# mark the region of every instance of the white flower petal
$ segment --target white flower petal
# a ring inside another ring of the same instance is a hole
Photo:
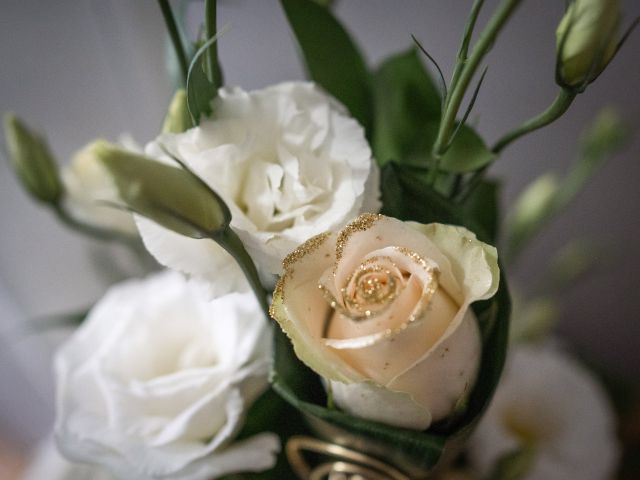
[[[602,389],[585,369],[566,354],[555,348],[518,346],[512,350],[506,368],[491,405],[470,441],[470,457],[475,467],[486,473],[500,456],[529,441],[536,449],[536,457],[531,471],[523,479],[528,480],[558,480],[577,477],[583,480],[604,480],[612,477],[618,456],[615,422],[609,403]]]
[[[163,146],[178,156],[226,202],[232,213],[231,226],[239,236],[258,267],[261,277],[269,287],[273,286],[273,276],[281,273],[281,262],[288,253],[305,240],[324,231],[342,227],[365,208],[369,211],[379,209],[379,172],[374,162],[362,128],[341,105],[312,83],[289,82],[247,93],[238,88],[223,88],[214,102],[215,118],[203,120],[198,127],[180,134],[164,134],[146,147],[146,153],[164,162],[168,159],[159,146]],[[146,247],[163,265],[210,280],[216,276],[219,253],[214,248],[198,246],[192,241],[181,242],[163,239],[169,232],[161,228],[152,229],[138,222]]]
[[[212,297],[234,291],[247,291],[249,287],[240,268],[233,259],[230,254],[212,240],[204,239],[195,239],[184,236],[169,230],[152,221],[136,215],[135,217],[137,226],[146,248],[158,261],[162,265],[195,277],[210,286],[210,293]]]
[[[165,272],[143,281],[131,281],[115,287],[96,305],[85,322],[56,355],[57,403],[56,437],[61,450],[73,460],[100,463],[120,477],[129,479],[188,478],[208,480],[218,471],[247,471],[246,463],[230,464],[239,457],[225,453],[234,447],[233,439],[241,427],[247,408],[266,389],[271,345],[271,331],[252,293],[232,293],[211,299],[196,285],[175,272]],[[273,460],[273,445],[260,444],[265,448],[251,454]],[[220,463],[213,461],[220,454]]]

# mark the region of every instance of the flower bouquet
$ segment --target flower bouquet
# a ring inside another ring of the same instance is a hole
[[[413,36],[411,47],[371,69],[327,1],[280,0],[309,75],[309,82],[287,81],[249,92],[226,84],[216,45],[225,39],[213,0],[204,1],[202,29],[195,41],[186,41],[176,5],[158,0],[174,51],[179,83],[158,136],[143,148],[128,140],[117,144],[98,139],[82,149],[61,173],[45,140],[12,113],[5,116],[6,151],[25,189],[73,229],[98,239],[126,244],[145,265],[157,259],[147,277],[115,285],[88,312],[55,356],[56,396],[55,442],[61,453],[91,478],[152,479],[259,479],[606,478],[616,462],[611,413],[601,388],[579,362],[547,338],[556,305],[547,298],[516,302],[514,322],[510,331],[511,301],[505,268],[547,222],[572,199],[601,163],[624,142],[624,130],[614,112],[605,111],[584,134],[580,157],[566,178],[544,175],[527,187],[501,225],[498,184],[488,170],[512,142],[557,120],[604,70],[625,40],[616,0],[571,1],[557,27],[556,52],[557,97],[547,109],[488,144],[468,122],[485,77],[482,63],[522,1],[501,0],[482,29],[477,23],[485,2],[477,0],[471,6],[449,82],[427,48]],[[563,410],[566,394],[586,399],[582,407]],[[601,438],[596,450],[585,438]]]

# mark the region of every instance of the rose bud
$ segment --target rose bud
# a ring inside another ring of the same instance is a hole
[[[498,288],[499,273],[495,248],[478,241],[474,234],[463,228],[439,224],[426,225],[398,220],[380,215],[363,214],[339,232],[327,232],[309,240],[284,259],[284,272],[275,290],[271,313],[291,340],[297,357],[324,378],[337,406],[350,414],[397,426],[420,430],[426,429],[431,423],[445,418],[465,401],[475,382],[481,355],[481,338],[476,318],[470,307],[472,302],[493,296]]]
[[[569,6],[556,31],[558,58],[557,78],[560,85],[566,88],[575,88],[582,89],[598,77],[616,53],[620,39],[618,31],[620,21],[619,0],[574,0]]]

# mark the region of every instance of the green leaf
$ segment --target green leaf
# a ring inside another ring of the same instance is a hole
[[[498,198],[500,186],[497,181],[489,179],[484,179],[479,183],[465,200],[462,206],[466,217],[475,219],[481,225],[483,230],[487,235],[487,241],[495,246],[497,239],[500,219],[499,214],[499,198]]]
[[[372,126],[371,77],[366,65],[358,49],[349,35],[329,10],[312,0],[281,0],[281,4],[299,44],[310,77],[332,95],[345,105],[353,117],[359,121],[370,139]]]
[[[222,85],[222,71],[217,61],[217,54],[213,55],[209,55],[209,50],[216,48],[215,44],[220,34],[217,34],[206,41],[199,49],[194,56],[188,71],[187,82],[187,102],[189,111],[195,125],[198,125],[202,116],[210,116],[212,113],[212,101],[217,95],[218,90]],[[214,68],[209,68],[213,64]]]
[[[439,173],[447,174],[451,179],[450,174],[459,174],[472,172],[482,168],[494,161],[496,157],[487,147],[479,135],[470,127],[463,124],[457,131],[456,135],[450,147],[441,158],[439,164]],[[432,154],[432,148],[437,136],[439,125],[439,121],[430,121],[421,125],[419,135],[415,136],[411,147],[406,149],[402,156],[392,158],[399,164],[424,169],[435,163]]]
[[[411,48],[386,60],[375,73],[373,79],[373,90],[375,110],[373,145],[374,155],[380,165],[384,165],[391,160],[399,160],[415,156],[418,148],[422,153],[430,151],[431,143],[421,148],[424,128],[428,122],[437,122],[440,116],[441,100],[439,92],[423,65],[415,48]]]
[[[37,200],[44,203],[58,203],[62,196],[64,191],[59,175],[57,166],[54,158],[50,151],[46,141],[34,132],[14,114],[8,112],[4,117],[4,128],[9,158],[14,169],[24,188]]]
[[[140,214],[173,231],[192,238],[209,238],[226,229],[230,221],[230,212],[220,197],[201,180],[188,170],[173,167],[111,145],[103,141],[94,143],[93,152],[107,169],[113,178],[120,197],[130,210]]]
[[[464,226],[475,233],[484,242],[491,243],[490,235],[485,231],[481,223],[473,217],[466,215],[463,208],[434,190],[427,182],[428,169],[402,165],[395,162],[390,162],[381,169],[381,188],[383,208],[381,213],[403,220],[410,220],[425,224],[435,222],[451,224]]]
[[[456,428],[456,435],[465,435],[471,432],[488,406],[498,384],[505,362],[509,336],[509,324],[511,309],[511,300],[503,266],[500,265],[501,274],[500,283],[497,293],[493,298],[483,301],[474,303],[472,307],[478,320],[483,338],[483,347],[480,371],[473,390],[469,398],[468,408]]]
[[[480,136],[470,127],[466,125],[462,125],[457,132],[453,142],[441,159],[439,166],[440,170],[451,173],[466,173],[475,171],[491,163],[495,159],[495,155],[489,150]],[[433,124],[428,127],[433,130],[434,140],[437,133],[438,124]]]

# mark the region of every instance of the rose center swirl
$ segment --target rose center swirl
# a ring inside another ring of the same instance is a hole
[[[318,285],[333,310],[353,321],[360,322],[375,318],[386,312],[411,284],[411,292],[404,295],[413,298],[410,301],[413,306],[402,323],[405,325],[418,319],[425,311],[438,286],[438,270],[435,264],[412,251],[398,247],[389,247],[384,254],[370,256],[360,263],[346,279],[342,287],[322,283]]]
[[[369,265],[356,271],[352,279],[348,282],[348,286],[341,290],[343,301],[352,318],[357,319],[364,317],[367,318],[381,310],[385,309],[396,297],[402,287],[400,278],[392,273],[392,271],[380,265]]]

